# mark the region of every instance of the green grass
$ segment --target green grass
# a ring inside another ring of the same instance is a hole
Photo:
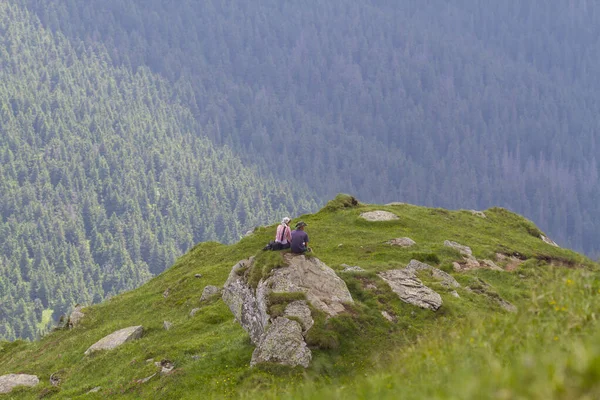
[[[40,376],[41,384],[33,389],[20,389],[11,395],[16,398],[74,398],[99,399],[108,397],[173,399],[182,398],[399,398],[545,398],[568,399],[597,393],[599,346],[591,339],[600,332],[597,325],[600,291],[597,265],[580,254],[544,244],[532,222],[499,207],[485,211],[487,218],[476,217],[467,211],[451,211],[404,205],[384,206],[356,204],[347,196],[339,196],[318,213],[297,218],[306,221],[313,254],[334,269],[346,283],[356,303],[344,313],[330,320],[313,309],[314,326],[306,339],[314,354],[309,369],[274,366],[248,367],[253,349],[246,332],[233,320],[233,316],[221,299],[200,303],[201,292],[206,285],[222,286],[236,262],[256,255],[255,264],[244,272],[255,285],[277,267],[284,267],[282,252],[262,252],[262,247],[272,238],[275,226],[257,228],[252,235],[229,247],[216,243],[200,243],[165,272],[142,287],[86,309],[82,325],[72,330],[56,330],[37,342],[0,343],[0,373],[31,373]],[[388,269],[404,267],[411,259],[418,259],[449,271],[461,284],[456,298],[427,271],[418,272],[421,280],[441,295],[445,304],[436,313],[403,303],[375,273]],[[477,270],[457,275],[450,265],[461,257],[455,250],[443,246],[444,239],[470,246],[478,259],[495,259],[495,253],[519,254],[528,260],[512,272]],[[112,351],[86,357],[82,353],[96,341],[115,330],[132,325],[144,325],[144,337]],[[518,307],[517,314],[507,313],[491,298],[466,289],[483,283],[491,286],[490,290]],[[171,359],[177,368],[171,375],[154,377],[144,385],[136,382],[158,371],[150,360]],[[370,223],[359,218],[361,212],[381,209],[398,214],[399,220]],[[302,295],[273,295],[270,301],[274,313]],[[406,235],[418,243],[409,249],[385,245],[385,241]],[[341,273],[341,264],[358,265],[367,271],[360,273]],[[62,379],[61,387],[52,389],[47,378],[56,371]],[[381,316],[382,310],[396,318],[395,324]],[[173,323],[173,329],[165,331],[162,326],[165,319]],[[103,388],[97,394],[84,395],[97,385]],[[191,308],[201,308],[194,317],[188,316]],[[543,379],[551,379],[548,387],[543,387]],[[169,297],[162,297],[168,287]]]

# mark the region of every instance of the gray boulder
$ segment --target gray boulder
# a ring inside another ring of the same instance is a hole
[[[39,380],[37,376],[33,375],[21,374],[9,374],[7,375],[0,376],[0,394],[4,394],[9,393],[15,388],[19,386],[33,387],[39,384]]]
[[[378,273],[379,277],[384,280],[399,297],[404,302],[415,305],[419,307],[436,311],[442,304],[442,299],[440,295],[425,285],[418,279],[413,271],[404,269],[405,270],[391,270]]]
[[[397,215],[393,213],[386,211],[376,210],[378,211],[374,211],[366,212],[361,214],[360,217],[368,221],[376,222],[377,221],[386,221],[395,220],[399,219]]]
[[[393,239],[387,242],[386,243],[390,245],[402,247],[408,247],[412,246],[416,244],[416,242],[410,238],[406,237],[402,237],[404,238],[399,238]]]
[[[251,365],[267,362],[276,363],[284,365],[295,366],[300,365],[307,368],[311,360],[312,355],[305,342],[302,333],[302,328],[298,322],[282,317],[278,317],[273,322],[259,346],[257,346],[252,355]]]
[[[135,340],[141,338],[143,331],[143,326],[132,326],[117,331],[103,338],[91,346],[86,350],[84,354],[88,355],[94,352],[102,350],[110,350],[115,348],[127,342]]]
[[[80,305],[76,305],[74,309],[71,313],[68,319],[67,326],[70,330],[71,329],[79,325],[84,316],[85,316],[83,312],[81,311],[83,307]]]
[[[200,308],[195,308],[191,310],[189,314],[190,317],[194,317],[196,314],[196,313],[200,311]]]
[[[411,260],[405,269],[414,272],[420,270],[427,270],[431,271],[433,277],[438,280],[442,281],[443,285],[451,287],[460,287],[460,284],[449,274],[437,268],[431,266],[425,263],[415,260]]]
[[[217,295],[220,293],[220,289],[218,287],[209,285],[204,288],[200,301],[203,301],[211,299],[212,297]]]
[[[478,217],[483,218],[487,218],[486,214],[484,212],[476,210],[470,210],[471,214]]]

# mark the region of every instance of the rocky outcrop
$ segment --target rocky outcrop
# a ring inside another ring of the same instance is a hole
[[[367,212],[360,214],[360,217],[368,221],[373,221],[371,222],[380,221],[386,221],[395,220],[399,219],[397,215],[393,213],[386,211],[376,210],[378,211],[373,211]]]
[[[404,247],[408,247],[412,246],[416,244],[416,242],[410,238],[406,237],[402,237],[404,238],[399,238],[393,239],[385,243],[387,244],[395,246]]]
[[[39,384],[39,380],[37,376],[33,375],[21,374],[10,374],[6,375],[0,376],[0,394],[6,394],[11,392],[15,388],[21,386],[31,387],[35,386]]]
[[[223,300],[229,307],[236,319],[249,334],[252,342],[256,346],[251,365],[263,362],[275,362],[280,364],[308,366],[311,356],[310,350],[306,347],[304,336],[314,323],[309,305],[324,312],[330,316],[334,316],[345,310],[344,303],[352,303],[353,300],[343,280],[338,277],[333,270],[315,257],[308,258],[303,255],[284,254],[284,259],[287,266],[274,269],[269,276],[263,277],[254,289],[248,282],[247,276],[255,261],[253,258],[241,261],[234,266],[223,288]],[[272,293],[303,293],[306,297],[306,301],[298,300],[291,302],[286,306],[282,316],[272,318],[269,314],[269,298]]]
[[[127,342],[132,341],[138,339],[142,336],[143,332],[143,326],[132,326],[117,331],[103,338],[91,346],[86,350],[84,354],[88,355],[94,352],[102,350],[110,350],[115,348]]]
[[[261,342],[254,351],[252,356],[251,365],[267,362],[285,365],[294,366],[300,365],[307,368],[311,360],[312,355],[306,344],[302,333],[302,329],[299,323],[284,317],[277,317],[272,323]]]
[[[465,289],[473,292],[487,297],[491,299],[497,303],[501,307],[505,310],[513,313],[518,311],[517,307],[512,304],[504,299],[497,293],[493,289],[488,283],[480,279],[477,279],[477,283],[470,286]]]
[[[406,270],[415,272],[419,270],[429,270],[434,278],[441,281],[443,285],[450,287],[460,287],[460,284],[449,274],[437,268],[431,266],[425,263],[415,260],[411,260],[407,266]]]
[[[81,311],[83,308],[82,306],[78,304],[71,313],[68,319],[67,326],[70,330],[71,329],[79,325],[84,316],[85,316],[83,312]]]
[[[404,302],[423,308],[430,309],[436,311],[442,304],[442,300],[440,295],[422,283],[416,276],[413,270],[404,269],[391,270],[378,273],[378,276],[384,280],[399,297]]]
[[[500,267],[494,262],[491,260],[485,259],[480,261],[480,265],[483,267],[496,271],[505,271]]]
[[[204,288],[200,301],[204,301],[208,300],[217,295],[220,293],[220,289],[218,287],[209,285]]]

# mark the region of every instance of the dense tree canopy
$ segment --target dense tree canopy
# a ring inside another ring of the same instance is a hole
[[[60,35],[54,37],[20,9],[0,3],[0,131],[0,309],[0,338],[32,337],[45,329],[48,319],[41,325],[44,310],[53,310],[55,317],[65,313],[77,302],[90,303],[138,286],[154,274],[160,273],[195,243],[206,240],[233,241],[251,228],[290,213],[298,213],[315,207],[315,203],[298,189],[263,176],[259,177],[226,148],[217,148],[208,141],[191,113],[175,99],[177,94],[145,68],[132,72],[124,68],[111,66],[106,53],[98,48],[74,48]]]
[[[401,201],[451,208],[507,207],[530,218],[560,244],[596,256],[600,253],[600,196],[597,128],[600,124],[600,5],[590,1],[554,0],[407,0],[310,0],[306,2],[194,0],[9,0],[11,12],[31,12],[23,21],[39,19],[40,23],[11,22],[13,36],[2,35],[2,135],[0,147],[4,177],[0,202],[4,235],[13,242],[3,246],[4,266],[14,273],[25,261],[37,259],[27,238],[35,232],[48,247],[61,236],[52,231],[60,226],[67,238],[70,224],[89,243],[92,263],[103,273],[101,283],[114,269],[121,290],[160,270],[195,241],[206,239],[231,240],[247,227],[270,218],[272,209],[291,212],[313,207],[341,191],[371,202]],[[49,272],[65,267],[51,251],[43,249]],[[43,42],[36,50],[20,51],[36,45],[32,35],[42,36],[57,49],[53,54]],[[21,128],[5,134],[4,125],[28,118]],[[100,298],[115,287],[96,282]],[[65,304],[91,297],[62,294]],[[42,211],[60,221],[43,225]],[[123,270],[131,269],[130,278],[122,278]]]

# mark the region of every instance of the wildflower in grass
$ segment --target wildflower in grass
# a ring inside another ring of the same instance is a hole
[[[554,341],[558,341],[558,336],[555,336],[554,339]]]
[[[566,285],[568,286],[572,286],[574,283],[571,279],[567,279],[566,281]]]

